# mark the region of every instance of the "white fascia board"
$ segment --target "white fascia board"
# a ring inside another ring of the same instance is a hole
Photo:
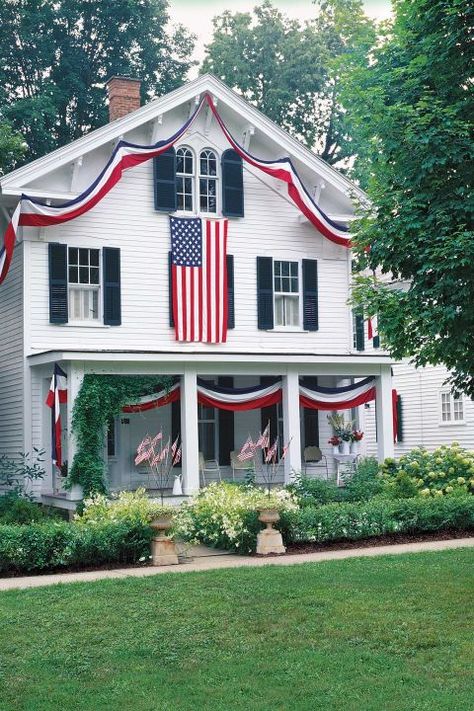
[[[247,353],[237,354],[218,353],[211,355],[205,353],[147,352],[93,351],[48,351],[27,356],[31,367],[59,361],[69,361],[92,362],[110,367],[122,365],[147,365],[153,367],[169,364],[173,372],[179,372],[186,365],[196,365],[199,369],[220,366],[229,368],[239,365],[249,368],[257,366],[261,369],[272,365],[284,371],[288,366],[322,366],[347,375],[358,375],[360,370],[366,373],[378,373],[381,366],[390,366],[392,361],[389,355],[333,355],[251,354]]]
[[[160,98],[115,121],[93,131],[89,134],[30,163],[4,176],[0,181],[2,193],[9,194],[12,189],[18,190],[28,182],[35,180],[48,173],[74,161],[81,156],[139,127],[195,98],[197,94],[208,92],[259,130],[289,154],[333,185],[344,194],[350,197],[354,195],[363,201],[368,201],[367,194],[287,133],[214,76],[207,74],[190,82]]]

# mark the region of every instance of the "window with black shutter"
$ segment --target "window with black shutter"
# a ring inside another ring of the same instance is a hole
[[[222,155],[221,160],[222,182],[222,212],[224,216],[231,217],[244,217],[244,211],[243,165],[241,157],[232,149],[227,149]]]
[[[302,451],[305,447],[314,446],[319,446],[319,411],[308,408],[303,408],[303,412],[302,417],[303,421],[302,444]],[[302,385],[309,388],[315,388],[318,383],[318,378],[315,376],[305,376],[301,382]]]
[[[303,288],[303,328],[308,331],[318,331],[318,288],[317,265],[317,260],[303,259],[302,264]]]
[[[403,412],[402,399],[400,395],[397,395],[396,404],[397,426],[397,430],[396,434],[397,442],[403,442]]]
[[[114,326],[121,325],[121,285],[120,262],[120,249],[116,248],[104,248],[102,256],[103,258],[103,294],[104,316],[104,324]]]
[[[63,324],[68,322],[68,275],[67,268],[68,258],[66,245],[49,243],[48,247],[49,267],[49,303],[50,323],[57,324]]]
[[[257,257],[257,306],[258,328],[264,330],[273,329],[274,325],[273,300],[273,261],[271,257]]]
[[[162,212],[175,212],[177,208],[176,164],[176,150],[172,147],[153,160],[154,190],[154,196],[155,210]]]

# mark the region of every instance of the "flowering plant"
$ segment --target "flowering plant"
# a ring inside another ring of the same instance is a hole
[[[351,440],[353,442],[358,442],[362,440],[364,435],[364,433],[362,431],[358,430],[354,430],[352,431]]]
[[[351,440],[353,429],[354,421],[345,421],[344,415],[336,413],[327,417],[329,423],[332,427],[334,431],[334,434],[342,440],[347,442]]]
[[[176,530],[185,540],[204,543],[218,548],[231,549],[244,553],[255,551],[257,533],[261,527],[258,518],[258,510],[271,508],[280,511],[296,510],[298,505],[293,494],[283,489],[273,489],[269,494],[253,486],[214,482],[204,489],[188,504],[182,506],[177,515]]]
[[[334,446],[337,446],[341,444],[342,443],[342,439],[338,436],[337,435],[333,435],[328,441],[328,443]]]
[[[100,523],[106,521],[120,522],[125,520],[147,524],[157,517],[174,515],[176,511],[175,507],[160,504],[148,497],[144,488],[140,488],[133,492],[123,491],[109,498],[101,493],[85,500],[82,513],[75,516],[75,520],[82,523]]]

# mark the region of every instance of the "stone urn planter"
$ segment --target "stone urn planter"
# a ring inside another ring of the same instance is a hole
[[[164,514],[154,519],[150,525],[155,535],[153,536],[151,545],[152,561],[152,565],[158,566],[165,565],[173,565],[179,563],[175,541],[167,535],[167,531],[171,529],[173,520],[172,515]]]
[[[283,544],[282,534],[272,526],[279,521],[280,515],[277,509],[266,509],[262,508],[259,513],[259,519],[262,523],[266,524],[266,528],[259,532],[257,539],[257,546],[256,553],[262,555],[266,555],[274,553],[285,553],[286,549]]]

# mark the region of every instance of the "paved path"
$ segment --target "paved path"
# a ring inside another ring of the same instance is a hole
[[[198,555],[191,561],[175,566],[167,566],[91,571],[86,572],[66,573],[0,579],[0,591],[38,587],[61,583],[86,582],[107,579],[122,579],[130,577],[145,577],[165,573],[179,573],[241,567],[259,567],[267,565],[289,565],[361,557],[365,557],[441,550],[470,547],[474,547],[474,538],[459,539],[387,545],[368,548],[358,548],[310,553],[264,557],[243,556],[232,554],[216,555],[215,551],[209,550],[207,556],[201,545]]]

